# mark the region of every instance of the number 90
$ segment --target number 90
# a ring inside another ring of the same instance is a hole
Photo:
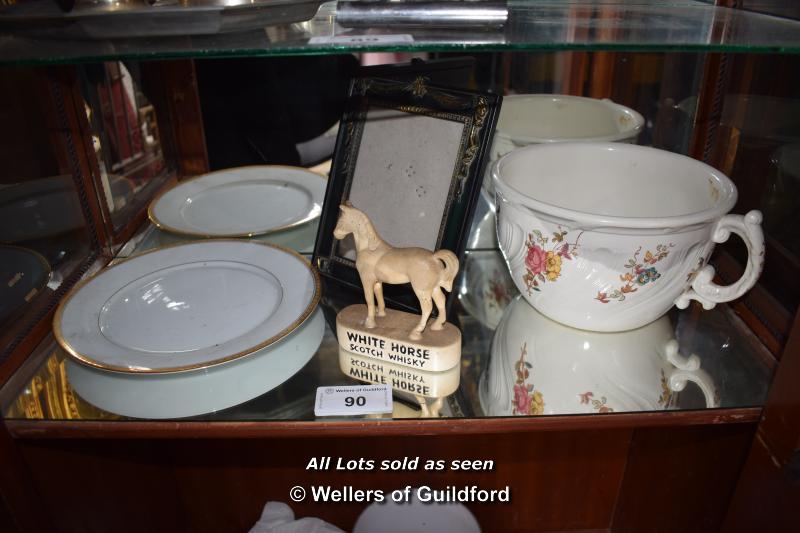
[[[348,396],[344,399],[346,407],[360,406],[364,406],[366,402],[366,398],[362,396],[356,397]]]

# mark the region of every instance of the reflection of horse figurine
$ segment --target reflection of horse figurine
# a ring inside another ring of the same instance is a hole
[[[378,304],[377,316],[386,316],[382,287],[382,283],[399,284],[410,283],[421,305],[422,315],[418,324],[409,334],[409,338],[419,341],[432,310],[432,301],[436,304],[438,316],[431,326],[431,330],[441,330],[446,319],[445,308],[445,298],[441,288],[451,292],[453,281],[459,267],[458,259],[452,251],[442,250],[434,252],[421,248],[394,248],[381,239],[367,215],[352,206],[340,205],[341,213],[333,233],[336,239],[342,239],[352,232],[356,247],[356,267],[360,276],[368,309],[365,327],[375,328],[375,296]]]

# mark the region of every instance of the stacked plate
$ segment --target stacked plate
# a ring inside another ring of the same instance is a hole
[[[115,265],[76,286],[60,305],[53,322],[57,340],[71,357],[68,367],[69,378],[78,395],[99,407],[126,416],[153,418],[172,418],[196,415],[231,407],[269,391],[301,369],[319,347],[324,331],[323,317],[313,314],[320,297],[320,280],[306,259],[294,252],[264,243],[235,240],[204,240],[150,251]]]
[[[160,247],[115,265],[78,286],[64,299],[55,317],[54,329],[57,339],[71,357],[67,365],[70,382],[78,394],[97,406],[120,415],[144,418],[175,418],[198,415],[231,407],[268,392],[298,372],[317,351],[324,333],[324,321],[319,311],[314,315],[320,296],[319,278],[306,259],[290,250],[260,242],[213,239],[220,237],[250,237],[281,232],[307,224],[320,216],[326,185],[323,176],[302,168],[281,166],[249,166],[209,173],[182,182],[159,195],[150,206],[149,217],[161,229],[183,236],[204,238],[187,244]]]
[[[150,206],[149,215],[153,223],[161,229],[175,233],[196,237],[250,237],[278,232],[302,225],[320,216],[327,181],[319,174],[303,168],[272,165],[241,167],[209,173],[182,182],[158,196]]]

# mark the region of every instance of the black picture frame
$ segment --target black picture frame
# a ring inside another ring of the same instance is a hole
[[[333,237],[333,231],[339,216],[339,205],[359,195],[361,203],[353,202],[354,206],[367,212],[386,241],[395,246],[419,246],[434,250],[447,248],[463,259],[471,219],[478,197],[502,97],[489,92],[454,89],[431,85],[426,75],[417,73],[413,79],[393,79],[364,76],[352,80],[340,126],[313,257],[325,283],[342,284],[356,290],[332,290],[337,294],[349,293],[357,301],[362,292],[352,253],[347,251],[347,246]],[[388,306],[419,313],[419,305],[409,286],[385,284],[383,293]],[[402,217],[406,212],[415,217],[413,222]],[[447,297],[448,309],[455,294],[449,293]],[[422,165],[418,177],[414,165]]]

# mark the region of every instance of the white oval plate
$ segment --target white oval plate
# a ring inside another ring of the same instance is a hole
[[[299,225],[319,217],[326,189],[326,180],[321,175],[303,168],[284,166],[248,166],[213,172],[184,181],[167,190],[153,200],[148,211],[150,220],[161,229],[181,234],[205,237],[247,237],[275,232]]]
[[[247,357],[211,368],[179,373],[165,374],[134,375],[95,369],[67,359],[66,366],[69,383],[84,400],[106,411],[129,417],[155,419],[180,418],[214,412],[241,404],[268,392],[286,381],[300,371],[318,350],[324,335],[325,325],[322,310],[317,310],[311,318],[282,340]]]
[[[319,278],[306,259],[294,252],[263,243],[233,240],[211,240],[166,247],[141,254],[104,270],[97,275],[77,285],[59,306],[54,319],[54,335],[67,352],[82,363],[106,370],[137,373],[177,372],[206,367],[230,361],[261,349],[284,337],[306,319],[317,305],[320,295]]]
[[[353,533],[423,533],[427,532],[446,533],[480,533],[481,529],[474,516],[465,506],[459,503],[422,503],[416,496],[416,488],[412,488],[409,502],[397,503],[388,498],[389,492],[384,502],[371,504],[360,514],[353,529]]]

